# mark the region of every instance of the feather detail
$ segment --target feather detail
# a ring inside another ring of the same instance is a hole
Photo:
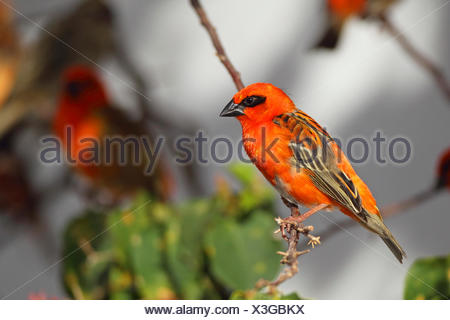
[[[330,141],[334,141],[324,129],[315,121],[311,117],[300,111],[284,114],[276,118],[273,122],[283,127],[293,133],[292,139],[289,145],[293,153],[292,163],[297,167],[302,168],[309,177],[316,187],[330,197],[336,202],[356,215],[362,220],[367,221],[365,215],[361,213],[362,209],[361,198],[355,185],[348,175],[337,167],[337,160],[335,154],[328,145]]]

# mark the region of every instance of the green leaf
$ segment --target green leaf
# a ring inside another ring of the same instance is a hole
[[[252,165],[240,163],[234,163],[229,166],[229,170],[238,181],[245,187],[252,185],[254,183],[254,179],[256,174],[256,170],[255,169]]]
[[[124,267],[131,268],[130,262],[129,251],[131,238],[134,234],[144,232],[149,229],[160,225],[156,218],[163,211],[166,205],[154,201],[145,193],[139,193],[135,200],[133,206],[126,210],[114,210],[107,215],[107,228],[113,242],[112,249],[115,260]]]
[[[212,273],[215,279],[230,289],[234,290],[241,289],[243,290],[252,288],[258,280],[262,278],[271,280],[280,270],[279,256],[275,253],[281,249],[281,242],[274,239],[273,232],[275,228],[275,224],[270,214],[261,211],[252,213],[251,217],[245,222],[241,224],[229,219],[219,219],[215,225],[207,233],[205,241],[205,247],[211,266]]]
[[[137,232],[130,235],[130,258],[132,266],[132,270],[136,280],[135,283],[140,299],[175,299],[176,296],[162,259],[162,253],[163,247],[162,236],[157,227],[153,226],[140,233]]]
[[[259,184],[258,187],[253,188],[249,189],[243,189],[238,195],[239,203],[238,207],[242,213],[250,213],[254,210],[259,209],[264,209],[272,211],[273,207],[273,196],[272,192],[265,187],[264,184]]]
[[[257,209],[266,209],[270,210],[273,209],[273,203],[274,195],[271,189],[269,189],[260,174],[255,169],[253,166],[246,164],[234,164],[229,167],[230,172],[237,178],[242,185],[242,189],[237,195],[239,205],[238,206],[241,213],[247,213]]]
[[[303,299],[299,297],[297,293],[292,293],[285,295],[284,296],[281,292],[277,292],[273,294],[270,294],[266,292],[264,292],[253,290],[246,290],[248,291],[241,290],[237,290],[232,293],[230,300],[301,300]]]
[[[209,202],[204,200],[197,200],[184,205],[180,208],[178,216],[172,218],[166,231],[165,236],[167,248],[166,253],[169,271],[177,287],[177,291],[183,299],[202,299],[205,294],[205,286],[203,282],[204,275],[204,261],[202,245],[204,231],[211,217],[211,206]],[[208,291],[211,293],[212,288]]]
[[[439,299],[448,299],[450,296],[450,255],[446,257],[434,257],[419,259],[414,262],[410,269],[406,278],[404,293],[404,299],[413,300],[417,300],[430,299],[434,300]]]
[[[131,208],[113,210],[107,214],[89,213],[73,221],[65,232],[64,253],[67,257],[63,270],[65,284],[70,295],[82,299],[130,299],[134,298],[155,299],[220,299],[228,294],[227,289],[249,289],[261,278],[272,279],[279,271],[279,258],[276,254],[282,244],[271,237],[275,226],[270,209],[274,199],[268,195],[266,187],[253,177],[255,170],[252,174],[245,178],[244,170],[240,173],[244,186],[242,193],[233,193],[231,188],[220,196],[185,202],[177,207],[154,201],[145,193],[138,194]]]
[[[117,267],[112,267],[109,273],[109,298],[114,300],[118,300],[133,299],[132,291],[133,289],[133,277],[129,271],[121,269]]]
[[[300,297],[297,293],[293,292],[292,293],[284,295],[283,294],[280,298],[280,300],[304,300],[304,298]]]
[[[274,296],[275,295],[269,295],[269,294],[254,290],[235,290],[231,295],[229,299],[230,300],[272,300]]]
[[[64,233],[63,255],[65,258],[63,264],[63,277],[65,286],[70,296],[79,299],[100,299],[104,298],[106,293],[104,289],[107,285],[107,276],[108,269],[112,262],[112,256],[109,250],[110,242],[108,235],[104,232],[106,228],[104,215],[92,212],[87,213],[71,222]]]

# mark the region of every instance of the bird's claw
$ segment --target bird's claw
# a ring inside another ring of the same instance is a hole
[[[291,216],[284,219],[283,219],[279,217],[275,218],[275,220],[279,226],[279,230],[276,230],[275,233],[281,233],[282,238],[287,241],[289,240],[289,236],[292,230],[296,230],[300,233],[306,234],[314,229],[313,228],[312,226],[308,226],[304,227],[302,223],[298,221],[298,217],[293,217]],[[299,237],[298,233],[296,237]]]
[[[289,238],[286,233],[290,233],[291,229],[291,226],[285,222],[285,219],[283,219],[280,217],[274,219],[279,226],[279,229],[274,232],[277,233],[281,233],[282,238],[287,241],[288,241]]]

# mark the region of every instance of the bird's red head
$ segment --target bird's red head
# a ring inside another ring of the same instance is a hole
[[[361,14],[364,10],[366,6],[367,0],[328,0],[328,5],[331,11],[335,14],[342,18],[346,18],[350,16],[355,15]]]
[[[81,65],[68,68],[64,73],[62,81],[62,91],[56,114],[54,120],[54,129],[60,136],[64,131],[66,126],[76,126],[90,117],[98,109],[106,107],[108,103],[107,95],[105,89],[98,76],[91,68]]]
[[[242,123],[249,121],[253,123],[261,123],[274,120],[272,119],[281,114],[294,111],[296,107],[290,98],[280,89],[269,83],[256,83],[246,87],[234,95],[233,99],[226,106],[221,113],[220,116],[225,117],[236,117]]]
[[[95,71],[88,67],[83,65],[69,67],[64,73],[63,80],[61,103],[66,103],[73,104],[80,108],[91,109],[104,107],[107,103],[107,98],[105,89],[103,85]]]

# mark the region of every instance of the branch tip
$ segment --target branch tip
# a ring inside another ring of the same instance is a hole
[[[200,20],[201,24],[206,30],[208,33],[213,45],[216,50],[216,54],[220,61],[225,67],[230,75],[237,89],[240,90],[244,88],[244,86],[239,73],[235,68],[228,57],[217,33],[216,30],[210,21],[208,17],[199,0],[190,0],[191,5],[197,14]]]

